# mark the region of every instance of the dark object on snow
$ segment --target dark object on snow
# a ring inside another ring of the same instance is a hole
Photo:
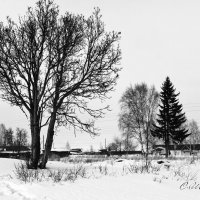
[[[116,160],[116,162],[123,162],[125,160],[121,159],[117,159],[119,160]]]
[[[156,162],[159,164],[163,164],[165,162],[161,160]]]
[[[166,161],[160,160],[156,162],[159,164],[163,164],[165,168],[166,167],[168,169],[169,169],[171,165],[169,161]]]

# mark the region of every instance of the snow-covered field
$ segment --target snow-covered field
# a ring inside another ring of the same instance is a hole
[[[27,179],[25,184],[25,182],[17,178],[16,167],[14,166],[21,166],[21,161],[13,159],[8,159],[0,158],[0,200],[83,200],[180,200],[196,200],[200,198],[200,162],[198,160],[191,162],[191,159],[183,160],[169,161],[159,162],[155,160],[151,162],[151,166],[147,174],[142,167],[142,161],[138,160],[128,160],[124,159],[110,160],[92,163],[81,163],[75,164],[67,162],[66,163],[53,161],[48,162],[47,169],[37,173],[31,172],[36,174],[34,179]],[[73,173],[73,178],[69,175]]]

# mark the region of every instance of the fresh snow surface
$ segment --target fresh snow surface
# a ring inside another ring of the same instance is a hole
[[[56,183],[51,180],[46,180],[38,182],[34,181],[30,183],[25,183],[17,179],[15,173],[15,166],[22,161],[11,159],[0,158],[0,200],[196,200],[200,199],[200,185],[197,186],[200,182],[199,172],[200,168],[200,161],[196,161],[191,164],[188,160],[180,161],[165,161],[160,164],[156,161],[152,161],[152,165],[155,166],[155,170],[150,173],[130,173],[131,166],[140,165],[142,161],[126,160],[127,159],[110,160],[101,162],[82,164],[87,170],[87,178],[82,178],[80,177],[73,182],[69,181],[63,181]],[[75,166],[71,163],[67,163],[51,161],[52,162],[48,162],[47,168],[51,170],[65,169]],[[188,180],[188,187],[181,190],[179,186]],[[197,188],[189,188],[190,185],[195,183]],[[103,169],[107,169],[101,173],[98,172]],[[156,169],[160,169],[157,172]]]

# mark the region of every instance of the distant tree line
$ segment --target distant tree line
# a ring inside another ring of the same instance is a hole
[[[28,146],[28,133],[25,129],[21,128],[17,128],[15,132],[14,132],[12,128],[5,128],[7,127],[3,124],[0,124],[0,146],[3,147],[10,146],[14,146],[18,147],[19,151],[21,146]]]
[[[130,151],[135,150],[138,145],[135,143],[129,138],[119,137],[115,137],[112,142],[109,143],[107,148],[109,149],[107,150],[114,151]]]

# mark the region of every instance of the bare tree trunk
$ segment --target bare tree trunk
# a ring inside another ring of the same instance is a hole
[[[51,119],[49,123],[48,131],[47,132],[47,136],[46,140],[44,153],[42,159],[41,163],[40,164],[40,168],[44,169],[46,166],[47,160],[48,162],[48,157],[52,147],[53,141],[54,132],[54,128],[56,120],[56,114],[55,112],[51,114]]]
[[[168,146],[170,145],[166,144],[166,153],[165,157],[168,158],[169,152]]]
[[[38,164],[40,157],[40,134],[36,133],[35,133],[32,138],[31,154],[31,163],[30,168],[36,169],[38,168]]]
[[[165,145],[166,153],[165,157],[168,158],[169,154],[169,136],[167,134],[166,139]]]
[[[40,158],[40,132],[39,123],[36,121],[38,121],[35,116],[35,119],[32,119],[31,122],[31,133],[32,137],[31,152],[31,159],[30,168],[35,169],[39,168],[38,167],[38,163]]]

